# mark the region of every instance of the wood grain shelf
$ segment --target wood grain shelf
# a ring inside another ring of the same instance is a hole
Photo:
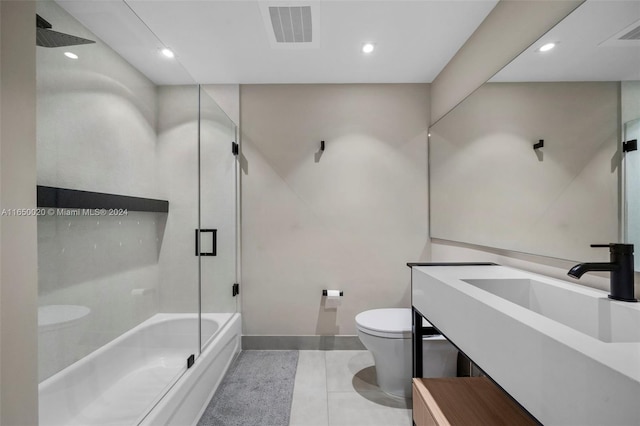
[[[507,395],[486,377],[460,377],[458,378],[443,378],[413,379],[413,419],[416,426],[518,426],[539,425],[539,423],[520,407]]]

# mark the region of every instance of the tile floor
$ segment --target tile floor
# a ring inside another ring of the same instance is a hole
[[[412,426],[411,401],[392,397],[382,392],[376,385],[373,359],[369,351],[300,351],[291,410],[290,426]]]

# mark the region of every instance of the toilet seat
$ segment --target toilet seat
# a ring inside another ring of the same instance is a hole
[[[398,339],[407,338],[411,338],[412,333],[411,320],[411,309],[405,308],[388,308],[386,309],[375,309],[362,312],[355,317],[357,328],[362,332],[371,335],[380,337]]]
[[[407,308],[385,308],[383,309],[375,309],[362,312],[355,317],[356,325],[361,332],[371,335],[379,337],[399,339],[412,337],[412,330],[411,309]],[[445,340],[444,336],[438,334],[431,336],[425,336],[424,340]],[[422,327],[431,327],[432,325],[423,318],[422,323]]]

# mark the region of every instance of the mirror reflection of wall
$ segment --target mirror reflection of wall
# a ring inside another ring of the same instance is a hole
[[[608,251],[589,248],[592,243],[617,241],[621,239],[619,221],[620,216],[619,187],[622,176],[621,167],[622,112],[625,99],[624,90],[640,79],[640,40],[624,40],[625,36],[640,25],[640,2],[608,2],[588,0],[430,129],[430,163],[431,237],[571,260],[607,260]],[[627,91],[627,104],[637,102],[638,92]],[[542,139],[545,146],[534,151],[533,145]],[[541,47],[555,42],[555,47],[545,51]]]

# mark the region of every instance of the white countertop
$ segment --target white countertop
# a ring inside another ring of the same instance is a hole
[[[436,327],[539,420],[544,424],[606,425],[617,424],[640,425],[640,304],[608,300],[606,292],[503,266],[417,266],[412,268],[412,304]],[[483,289],[483,283],[493,284],[528,301],[537,308],[529,308]]]

